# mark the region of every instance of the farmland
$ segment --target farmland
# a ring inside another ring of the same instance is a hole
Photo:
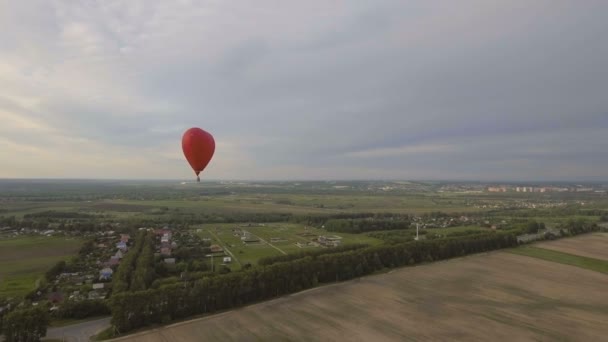
[[[209,314],[327,284],[351,279],[406,265],[415,265],[516,245],[520,236],[527,241],[557,238],[601,230],[600,224],[608,222],[608,198],[605,191],[582,193],[573,190],[566,193],[491,193],[481,184],[448,184],[424,182],[209,182],[198,184],[173,182],[89,181],[0,181],[0,236],[15,245],[2,251],[8,258],[0,259],[0,296],[6,308],[10,299],[16,304],[38,284],[36,294],[27,297],[31,301],[60,307],[52,317],[62,320],[79,318],[112,311],[114,328],[122,332],[183,319],[198,314]],[[385,327],[379,337],[394,338],[395,323],[385,322],[379,306],[373,303],[374,298],[354,299],[386,288],[398,295],[398,285],[388,282],[375,288],[373,278],[364,278],[359,282],[371,286],[337,303],[324,295],[333,285],[285,298],[319,294],[322,301],[309,308],[306,303],[297,303],[299,320],[282,323],[275,328],[255,327],[243,332],[227,328],[208,329],[205,336],[219,338],[273,338],[284,333],[300,336],[310,329],[319,329],[309,337],[335,339],[359,320],[347,315],[348,321],[335,320],[339,313],[330,307],[363,315],[367,305],[374,322]],[[529,263],[557,261],[568,267],[603,271],[604,264],[598,261],[606,246],[601,237],[589,251],[590,255],[571,255],[573,250],[555,251],[535,248],[519,249],[503,257],[505,262],[524,260]],[[446,272],[447,281],[464,286],[475,279],[469,266],[461,276]],[[412,298],[405,300],[403,310],[397,307],[386,311],[387,318],[394,319],[412,310]],[[164,295],[183,302],[179,307],[154,306]],[[58,261],[67,258],[71,261],[49,273],[48,282],[35,282]],[[467,296],[475,290],[487,290],[495,285],[488,279],[488,287],[454,287]],[[72,311],[70,300],[87,309],[88,301],[94,301],[91,311]],[[399,278],[393,281],[409,284],[404,290],[416,292],[417,283]],[[373,327],[358,327],[361,336],[375,337]],[[278,308],[271,321],[291,312]],[[458,295],[446,292],[437,294],[445,301]],[[43,241],[49,244],[29,247],[25,241]],[[63,297],[68,302],[50,303],[46,299]],[[77,241],[73,247],[61,247],[61,241]],[[319,324],[322,319],[338,328],[329,329]],[[555,248],[581,248],[560,242]],[[432,289],[442,289],[442,285],[429,279]],[[377,301],[388,308],[390,304],[381,295]],[[499,296],[509,297],[508,289],[500,289]],[[237,318],[246,325],[253,317]],[[407,269],[410,273],[429,265]],[[77,254],[81,241],[88,241]],[[317,317],[313,322],[307,322],[305,317]],[[143,295],[149,302],[137,300]],[[457,302],[449,308],[464,304]]]
[[[56,261],[68,259],[78,250],[83,241],[73,238],[51,237],[19,237],[21,238],[0,239],[0,296],[7,296],[22,295],[34,289],[36,282]]]
[[[289,336],[298,340],[445,340],[600,340],[608,334],[608,298],[605,294],[605,285],[608,280],[608,275],[583,268],[506,252],[494,252],[414,267],[398,269],[387,274],[371,276],[344,283],[322,287],[236,310],[188,322],[180,323],[147,333],[124,338],[124,340],[143,342],[198,339],[207,340],[279,340]],[[593,234],[576,239],[594,239]]]

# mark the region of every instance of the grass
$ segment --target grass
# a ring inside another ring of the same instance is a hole
[[[114,199],[73,202],[73,201],[8,202],[3,208],[6,215],[14,215],[21,219],[24,215],[51,210],[62,212],[63,211],[82,212],[90,214],[102,213],[114,218],[145,217],[160,217],[151,213],[161,207],[166,207],[170,209],[169,214],[176,209],[183,213],[231,213],[235,212],[250,213],[268,213],[315,214],[329,214],[341,212],[367,212],[424,213],[435,211],[459,212],[480,211],[480,209],[468,205],[460,198],[443,194],[415,193],[397,195],[380,193],[376,194],[360,193],[330,194],[292,194],[284,193],[280,194],[266,193],[260,189],[260,193],[248,193],[228,195],[195,196],[191,198],[175,200],[132,200]]]
[[[108,316],[97,316],[93,317],[90,317],[82,319],[56,319],[52,320],[49,326],[49,327],[54,328],[67,326],[77,324],[84,323],[101,319],[106,317]]]
[[[587,257],[541,248],[528,246],[525,246],[509,250],[508,252],[515,254],[532,257],[540,259],[554,262],[578,267],[602,273],[608,274],[608,261]]]
[[[54,264],[61,260],[66,260],[80,248],[82,241],[77,239],[69,239],[62,237],[51,237],[29,236],[0,240],[0,296],[18,296],[23,295],[35,288],[37,280]]]

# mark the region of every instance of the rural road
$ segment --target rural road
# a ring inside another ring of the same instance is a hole
[[[228,244],[224,242],[214,233],[213,233],[210,228],[208,231],[217,241],[232,258],[242,267],[242,265],[241,263],[228,248],[227,249]]]
[[[109,327],[110,325],[110,317],[101,319],[67,326],[48,329],[46,337],[48,339],[55,339],[72,342],[86,342],[90,340],[90,337]]]

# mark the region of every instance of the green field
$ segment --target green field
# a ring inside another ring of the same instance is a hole
[[[286,223],[270,223],[262,225],[254,224],[248,225],[243,223],[223,224],[207,224],[193,227],[202,238],[210,238],[213,244],[219,244],[232,254],[235,259],[232,267],[249,263],[256,264],[259,259],[264,257],[295,253],[310,250],[316,250],[324,247],[298,247],[296,243],[308,243],[313,238],[320,235],[336,235],[342,238],[342,245],[361,243],[373,245],[382,244],[381,240],[362,234],[330,233],[326,231],[303,225],[302,224]],[[259,238],[261,242],[248,244],[242,241],[240,236],[236,236],[233,230],[238,228],[253,237]],[[278,241],[271,241],[274,239],[281,239]]]
[[[406,196],[385,195],[379,194],[372,195],[358,194],[330,195],[304,194],[260,194],[200,196],[175,200],[143,200],[111,199],[87,201],[42,201],[34,203],[20,202],[7,204],[4,209],[9,214],[21,219],[26,215],[51,210],[61,212],[77,212],[98,215],[108,215],[115,218],[142,217],[159,217],[159,208],[167,207],[167,214],[176,213],[229,213],[233,212],[250,213],[288,213],[297,215],[316,214],[333,214],[343,212],[385,212],[419,214],[435,211],[463,212],[480,211],[479,208],[465,205],[463,200],[458,198],[445,199],[446,195],[410,194]]]
[[[594,271],[608,274],[608,261],[592,258],[576,255],[542,248],[527,246],[525,246],[509,250],[510,253],[521,255],[537,258],[545,260],[574,266]]]
[[[58,261],[68,259],[80,248],[82,241],[74,238],[32,236],[34,237],[20,237],[0,240],[0,297],[5,296],[14,296],[23,295],[35,288],[37,280],[42,278],[43,274]]]

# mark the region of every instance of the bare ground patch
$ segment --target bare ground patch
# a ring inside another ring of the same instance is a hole
[[[605,260],[608,260],[608,233],[595,233],[591,234],[588,234],[581,236],[536,244],[534,246],[571,254]]]
[[[222,340],[254,341],[261,340],[387,341],[422,340],[470,340],[477,341],[500,340],[599,340],[608,335],[608,297],[605,292],[608,276],[579,268],[501,252],[496,252],[422,266],[400,269],[390,273],[319,288],[271,301],[125,338],[124,340],[147,342],[165,341]]]

